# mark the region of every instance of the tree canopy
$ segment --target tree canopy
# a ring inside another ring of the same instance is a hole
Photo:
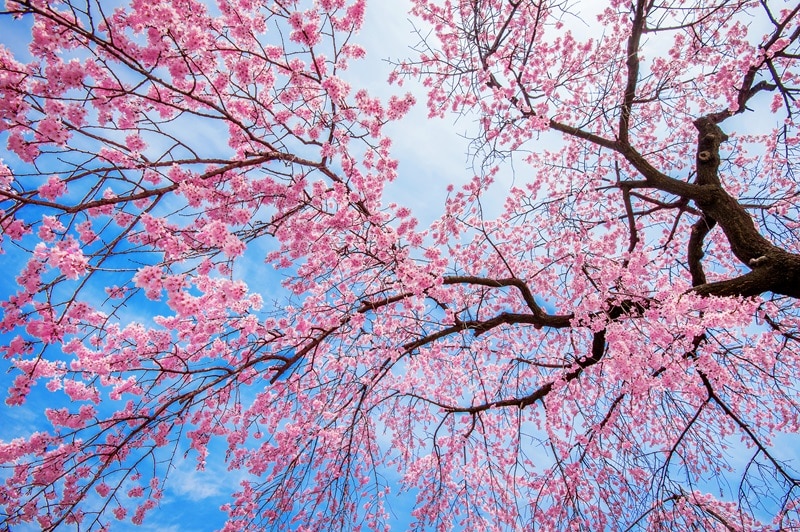
[[[163,497],[176,463],[222,461],[245,478],[226,506],[228,529],[383,529],[391,526],[394,496],[413,498],[412,527],[425,530],[786,529],[800,527],[800,458],[789,443],[800,431],[800,261],[798,96],[800,92],[800,5],[774,0],[413,0],[410,13],[420,41],[412,50],[397,50],[389,98],[372,95],[346,70],[370,52],[358,43],[367,7],[365,0],[180,1],[7,0],[1,24],[29,46],[0,45],[0,251],[6,278],[0,317],[6,410],[33,409],[38,419],[24,435],[0,441],[0,522],[5,529],[29,522],[44,529],[98,530],[144,519]],[[475,172],[457,168],[430,186],[449,190],[432,223],[420,224],[413,205],[397,204],[384,188],[421,161],[395,160],[387,126],[424,101],[430,118],[457,116],[467,135]],[[514,185],[504,188],[500,178],[511,171]]]

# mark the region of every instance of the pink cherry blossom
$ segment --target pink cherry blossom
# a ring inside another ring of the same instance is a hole
[[[5,406],[31,423],[0,428],[0,522],[4,528],[103,530],[145,524],[173,496],[176,466],[229,472],[242,481],[223,506],[227,530],[389,530],[401,519],[413,530],[787,530],[800,528],[800,470],[790,456],[800,430],[800,306],[800,143],[797,130],[800,44],[800,8],[766,2],[524,1],[484,0],[412,0],[413,45],[390,54],[396,68],[385,85],[352,66],[374,55],[383,12],[395,4],[361,0],[211,0],[98,2],[8,0],[0,24],[15,41],[0,45],[0,136],[7,152],[0,164],[0,251],[9,282],[0,297]],[[470,160],[450,164],[425,130],[441,117],[457,126]],[[412,124],[420,110],[430,121]]]
[[[46,183],[39,188],[39,193],[44,199],[53,200],[66,193],[66,184],[57,176],[51,176]]]

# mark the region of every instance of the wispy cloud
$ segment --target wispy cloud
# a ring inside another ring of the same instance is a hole
[[[223,480],[232,473],[225,472],[222,476],[213,465],[205,471],[199,471],[193,468],[191,461],[179,462],[176,469],[170,474],[169,491],[178,496],[195,502],[215,497],[229,495],[229,490],[226,482],[220,483],[221,478]]]

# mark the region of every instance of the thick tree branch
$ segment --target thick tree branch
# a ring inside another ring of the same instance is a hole
[[[629,141],[630,118],[636,94],[636,89],[639,78],[639,52],[641,36],[646,24],[646,0],[637,0],[635,5],[631,31],[627,44],[627,58],[626,62],[627,70],[626,86],[621,107],[618,136],[620,144],[627,145]]]
[[[699,208],[703,211],[705,220],[712,220],[719,224],[726,236],[733,254],[743,263],[754,270],[750,273],[730,280],[706,284],[700,265],[702,239],[705,235],[702,228],[695,224],[689,246],[689,264],[696,292],[706,295],[729,296],[752,296],[767,292],[773,292],[800,298],[800,255],[790,253],[774,245],[760,233],[752,218],[740,203],[725,191],[719,178],[720,146],[727,138],[713,118],[704,117],[695,121],[698,132],[698,144],[696,161],[698,185],[707,190],[707,194],[694,199]]]
[[[698,286],[706,283],[706,278],[701,261],[704,255],[703,249],[705,236],[711,231],[716,224],[716,222],[713,218],[702,216],[692,226],[688,246],[687,258],[693,286]]]
[[[537,304],[533,295],[526,283],[520,279],[516,278],[504,278],[500,279],[486,278],[474,276],[448,276],[443,279],[443,284],[447,285],[452,284],[469,284],[480,285],[490,287],[505,287],[512,286],[518,289],[522,295],[524,301],[533,314],[532,319],[536,321],[536,324],[543,327],[555,327],[557,328],[569,326],[573,316],[572,314],[562,315],[550,315],[543,311],[541,307]]]

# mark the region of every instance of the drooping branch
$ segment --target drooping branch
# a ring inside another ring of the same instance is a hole
[[[727,417],[733,421],[747,438],[751,444],[755,446],[772,464],[774,468],[785,481],[796,488],[800,488],[800,477],[795,476],[789,472],[784,464],[780,462],[744,419],[734,411],[732,407],[715,391],[707,375],[700,371],[699,374],[703,384],[708,394],[709,401],[713,401],[724,413]]]

